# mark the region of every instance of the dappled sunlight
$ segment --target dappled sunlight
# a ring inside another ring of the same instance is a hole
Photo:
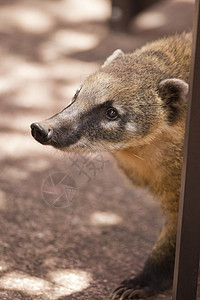
[[[29,295],[42,295],[45,299],[49,299],[53,300],[58,298],[58,297],[70,295],[74,293],[79,292],[85,289],[89,286],[92,279],[91,275],[87,272],[79,270],[69,269],[65,270],[61,270],[57,269],[59,270],[49,272],[47,275],[48,280],[33,276],[31,276],[23,272],[17,271],[10,272],[6,274],[0,278],[0,288],[4,289],[11,290],[19,291],[27,293]]]
[[[85,51],[93,48],[97,46],[99,41],[99,39],[96,34],[88,34],[84,33],[76,32],[72,30],[63,29],[56,32],[56,33],[51,39],[57,50],[58,48],[60,52],[62,52],[66,54],[64,55],[73,53],[77,51]]]
[[[50,108],[53,104],[53,100],[55,101],[52,96],[52,85],[48,82],[41,84],[41,82],[35,81],[36,82],[33,81],[31,85],[30,82],[27,82],[26,85],[20,87],[17,94],[13,100],[13,103],[20,107],[24,106],[25,107],[33,107],[39,109],[44,108],[45,104],[46,105],[50,106],[47,108]]]
[[[49,17],[47,13],[34,7],[29,6],[21,4],[19,7],[16,3],[16,5],[10,5],[9,2],[7,6],[1,7],[0,14],[0,29],[3,29],[7,31],[16,28],[20,30],[26,31],[29,33],[40,34],[47,31],[48,30],[54,25],[53,20],[51,17]],[[8,23],[8,17],[9,19],[9,26]]]
[[[27,136],[23,134],[15,134],[11,133],[7,134],[5,133],[1,133],[0,137],[1,153],[0,160],[11,158],[16,159],[27,157],[27,155],[46,154],[46,156],[49,152],[47,150],[45,154],[45,149],[43,145],[39,145],[30,137],[32,136]]]
[[[12,110],[11,112],[5,112],[1,117],[0,121],[1,131],[5,131],[4,132],[9,129],[9,130],[14,132],[17,131],[24,134],[30,134],[30,127],[31,119],[34,123],[36,117],[35,114],[36,113],[26,113],[20,112],[13,114]],[[37,114],[40,119],[45,117],[45,113],[43,112],[39,113],[41,114]],[[12,119],[12,123],[11,121]]]
[[[74,59],[62,58],[60,58],[60,59],[55,62],[57,63],[52,63],[47,67],[48,73],[49,78],[53,80],[63,80],[68,83],[67,84],[63,84],[63,86],[67,86],[73,83],[77,82],[81,79],[85,79],[85,76],[88,75],[96,70],[99,66],[97,63],[91,63],[78,61]],[[72,94],[71,97],[73,96]]]
[[[90,216],[90,220],[93,225],[100,226],[109,226],[118,224],[122,222],[122,218],[116,214],[115,214],[111,212],[102,212],[98,211],[100,212],[95,212]]]
[[[32,67],[28,68],[27,78],[25,80],[23,70],[15,77],[18,82],[18,89],[16,97],[12,97],[13,103],[19,106],[39,108],[43,108],[46,104],[47,111],[53,107],[57,106],[55,113],[70,101],[76,90],[78,85],[80,85],[86,76],[97,70],[99,64],[93,64],[84,62],[80,63],[75,60],[62,59],[46,67],[46,69],[39,67]],[[65,101],[65,103],[61,104],[59,108],[57,101]],[[62,81],[63,79],[63,84],[58,84],[57,81]],[[49,47],[47,51],[51,51]],[[75,80],[79,82],[75,84]],[[81,71],[82,75],[80,75],[80,69]],[[45,109],[44,112],[45,115]]]
[[[13,4],[9,3],[0,9],[0,29],[8,30],[13,28],[17,28],[29,33],[37,34],[41,34],[46,32],[52,29],[56,25],[55,21],[65,22],[78,23],[86,21],[100,21],[105,20],[109,17],[110,11],[108,10],[108,6],[107,1],[97,0],[95,1],[95,5],[91,5],[93,0],[78,1],[80,0],[63,0],[58,2],[56,1],[48,2],[50,1],[41,2],[39,9],[36,1],[29,1],[28,4],[25,0],[21,2],[20,6]],[[9,26],[7,21],[9,17]]]
[[[7,208],[6,203],[7,205],[6,201],[6,197],[7,199],[6,193],[0,189],[0,211],[3,210],[5,210]],[[1,269],[1,263],[0,265],[0,271]]]
[[[0,7],[0,29],[6,37],[5,47],[1,47],[0,97],[1,95],[5,108],[8,104],[11,109],[11,114],[5,112],[0,122],[3,128],[9,132],[13,129],[15,131],[25,131],[24,112],[14,111],[12,107],[36,109],[34,121],[41,117],[43,108],[43,116],[47,117],[69,103],[78,85],[84,80],[86,76],[95,71],[100,66],[96,63],[89,63],[80,61],[76,59],[68,58],[67,55],[77,52],[86,51],[93,49],[99,44],[101,37],[95,33],[89,32],[82,32],[82,26],[78,32],[77,29],[69,29],[65,25],[71,17],[76,11],[74,22],[88,21],[88,17],[92,15],[93,20],[102,20],[108,17],[108,5],[106,1],[95,0],[95,5],[91,5],[91,0],[87,0],[82,5],[80,1],[55,1],[40,2],[40,6],[37,6],[37,1],[31,1],[27,2],[22,0],[19,4],[9,2]],[[29,42],[33,36],[36,44],[31,47],[26,40],[26,36]],[[17,33],[16,39],[13,39],[12,34],[15,30]],[[47,31],[49,35],[39,37]],[[32,55],[35,59],[27,60],[27,56],[30,58]],[[9,96],[9,103],[4,102]],[[28,120],[29,113],[27,110],[26,115]],[[10,52],[5,51],[7,46]],[[14,142],[19,138],[16,135]],[[56,103],[59,99],[60,106]],[[7,145],[8,151],[10,151],[9,145]],[[79,7],[78,12],[75,8]],[[20,38],[19,42],[16,41]]]
[[[22,291],[23,291],[31,295],[39,295],[47,293],[51,288],[51,284],[47,281],[43,279],[37,277],[29,276],[28,274],[21,272],[17,271],[13,271],[13,272],[8,273],[1,277],[0,280],[0,288],[13,290]]]
[[[44,171],[49,168],[51,167],[51,161],[50,159],[51,157],[47,155],[47,156],[45,159],[37,158],[37,165],[36,162],[35,164],[36,158],[34,160],[33,157],[26,161],[25,167],[19,167],[12,165],[13,166],[8,166],[4,169],[3,174],[4,178],[9,178],[9,180],[15,180],[15,182],[21,181],[27,179],[30,173],[35,171],[40,172]],[[4,195],[1,197],[1,190],[0,192],[0,210],[2,206],[3,207],[5,208],[6,200],[5,202],[6,199]],[[22,155],[22,159],[23,161],[23,157]]]
[[[10,21],[9,26],[14,27],[20,29],[29,33],[40,34],[49,30],[53,27],[54,23],[52,18],[46,12],[39,9],[35,7],[27,6],[22,4],[21,6],[16,5],[11,7],[13,8],[9,10],[10,7],[6,7],[0,10],[0,19],[1,17],[0,27],[7,21],[6,18],[10,17]]]
[[[18,85],[15,79],[16,78],[10,78],[9,76],[5,76],[5,77],[0,79],[0,95],[13,90],[18,87]]]
[[[3,98],[6,93],[11,93],[10,98],[13,104],[23,108],[32,108],[30,107],[39,108],[44,107],[46,104],[48,110],[56,105],[58,100],[65,100],[69,102],[73,95],[77,86],[75,81],[79,81],[79,85],[86,76],[92,73],[98,69],[99,65],[96,63],[79,62],[76,60],[60,58],[65,51],[55,43],[46,43],[48,45],[42,44],[40,51],[44,59],[50,59],[51,56],[58,56],[58,60],[47,65],[32,62],[28,63],[23,61],[12,55],[9,62],[4,62],[2,68],[4,73],[2,77],[0,74],[0,94]],[[70,50],[70,43],[69,48]]]
[[[11,180],[19,181],[23,180],[27,178],[29,174],[28,170],[14,166],[6,166],[8,167],[4,170],[3,174],[5,179],[6,178],[10,178],[8,179]]]
[[[109,2],[106,0],[95,0],[95,5],[93,0],[86,0],[82,1],[76,0],[61,0],[58,5],[55,1],[49,2],[47,6],[43,5],[43,7],[45,6],[48,10],[50,12],[55,16],[61,20],[66,22],[67,21],[72,23],[80,23],[86,21],[102,21],[107,19],[110,15],[111,7],[109,10]],[[58,8],[61,4],[63,9]]]
[[[16,77],[16,79],[21,80],[26,80],[25,82],[27,82],[27,80],[44,80],[44,79],[48,78],[49,73],[48,72],[48,67],[46,67],[38,63],[28,62],[30,63],[24,62],[20,62],[20,67],[16,70],[11,73],[11,75]]]
[[[150,30],[163,26],[167,24],[168,20],[165,14],[160,12],[156,12],[148,11],[140,14],[135,18],[133,23],[138,29],[143,30]]]
[[[26,170],[27,168],[28,172],[37,171],[41,172],[47,170],[50,166],[51,168],[51,161],[49,156],[47,155],[46,159],[38,157],[37,160],[37,165],[35,162],[35,158],[34,160],[30,160],[26,162]]]
[[[0,272],[4,272],[8,270],[7,269],[9,268],[9,265],[2,260],[0,260]],[[2,245],[1,244],[1,246],[2,246]]]
[[[74,269],[71,269],[67,270],[59,270],[53,271],[48,273],[48,278],[50,278],[51,282],[55,282],[54,283],[64,287],[68,294],[72,294],[72,293],[81,291],[81,290],[85,289],[89,286],[92,279],[91,275],[87,272],[80,270]]]
[[[64,26],[68,19],[75,13],[74,8],[81,7],[81,11],[76,12],[76,17],[74,22],[88,20],[88,16],[92,14],[95,20],[105,19],[108,14],[108,6],[106,2],[97,0],[95,5],[90,5],[92,0],[88,0],[83,4],[79,1],[58,1],[37,2],[41,4],[38,7],[35,1],[28,2],[22,0],[19,4],[10,2],[0,7],[0,30],[6,35],[5,46],[1,48],[0,94],[2,101],[1,108],[3,112],[0,122],[2,130],[0,138],[1,153],[0,160],[11,158],[14,159],[20,159],[28,155],[49,154],[42,146],[37,144],[32,138],[30,134],[30,124],[49,117],[60,110],[70,102],[75,91],[88,74],[93,72],[98,68],[99,64],[80,61],[65,56],[75,52],[86,51],[92,49],[98,45],[100,38],[96,33],[77,31],[77,29],[70,29]],[[36,45],[30,46],[25,37],[30,41],[37,36]],[[27,176],[27,171],[20,171],[18,177],[22,179]],[[13,38],[11,33],[17,31],[17,37]],[[11,173],[8,169],[8,172],[12,178],[17,172]],[[41,37],[39,36],[48,31],[48,35]],[[40,169],[45,168],[45,164],[40,164]],[[32,55],[37,59],[26,59]],[[9,52],[5,51],[8,46]],[[59,22],[63,23],[59,27]],[[23,45],[19,45],[22,41]],[[31,55],[28,50],[30,48]]]

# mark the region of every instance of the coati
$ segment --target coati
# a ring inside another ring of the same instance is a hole
[[[171,286],[173,278],[173,274],[176,238],[178,209],[184,138],[191,51],[191,33],[184,33],[152,42],[130,54],[124,54],[121,50],[117,50],[109,57],[98,71],[87,78],[75,94],[70,104],[59,113],[42,122],[31,124],[32,134],[37,141],[45,145],[49,145],[67,152],[102,151],[107,150],[113,155],[119,166],[133,183],[142,186],[148,186],[151,191],[161,202],[163,211],[166,216],[166,223],[155,245],[142,270],[136,277],[125,280],[119,286],[111,295],[111,299],[127,299],[146,298]]]

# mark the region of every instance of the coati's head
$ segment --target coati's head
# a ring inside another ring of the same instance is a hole
[[[87,151],[118,150],[147,143],[153,139],[154,134],[165,126],[173,126],[181,118],[185,110],[188,88],[188,84],[180,79],[162,79],[167,77],[160,70],[151,72],[155,66],[151,66],[145,61],[145,57],[135,54],[129,54],[125,55],[121,50],[116,50],[106,61],[98,71],[86,79],[82,86],[76,92],[70,104],[59,113],[48,119],[39,123],[33,123],[31,126],[33,137],[39,142],[46,145],[51,145],[62,150],[69,151]]]

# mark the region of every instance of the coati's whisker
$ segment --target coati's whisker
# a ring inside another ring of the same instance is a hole
[[[135,157],[144,161],[145,161],[145,159],[133,153],[131,155]]]

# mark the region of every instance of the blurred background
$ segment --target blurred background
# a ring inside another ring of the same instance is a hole
[[[106,299],[111,290],[122,280],[138,272],[149,254],[164,221],[158,204],[145,190],[133,189],[120,173],[108,154],[83,155],[65,155],[35,142],[30,134],[30,123],[47,118],[64,108],[70,101],[76,89],[88,75],[97,70],[104,61],[115,49],[120,48],[125,52],[131,52],[147,42],[173,33],[191,30],[194,7],[194,0],[144,1],[144,6],[138,6],[138,1],[94,0],[0,0],[0,153],[0,276],[0,299],[83,299]],[[170,291],[153,299],[170,299]]]

